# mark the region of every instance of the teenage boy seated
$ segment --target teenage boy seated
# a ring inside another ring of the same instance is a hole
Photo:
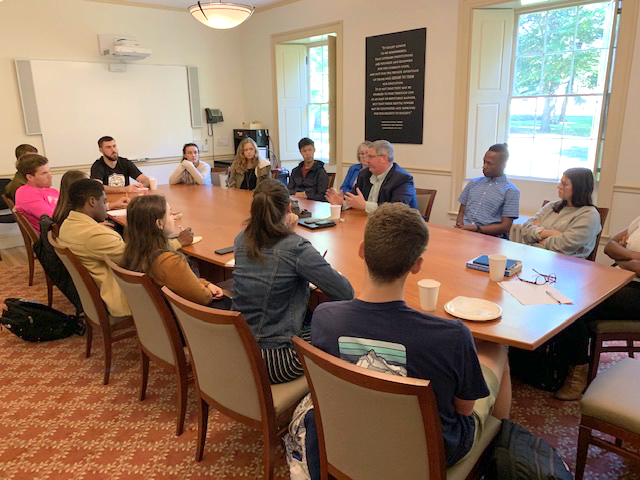
[[[72,210],[60,228],[58,241],[61,246],[69,248],[89,272],[97,286],[110,314],[115,317],[130,316],[131,312],[124,295],[115,278],[111,273],[104,260],[105,255],[118,264],[125,250],[125,243],[120,235],[111,228],[102,224],[107,218],[107,203],[103,185],[91,179],[83,179],[75,182],[69,187],[69,200]],[[178,238],[181,245],[189,245],[194,238],[190,229],[182,232]]]
[[[22,213],[39,234],[40,228],[39,220],[42,215],[52,216],[59,198],[59,192],[51,187],[52,183],[52,176],[49,170],[48,158],[38,154],[29,153],[21,156],[16,165],[19,173],[25,177],[27,183],[17,189],[15,196],[15,207],[18,212]]]
[[[483,159],[483,177],[472,179],[463,190],[459,197],[460,206],[456,221],[455,228],[482,233],[507,239],[514,219],[518,218],[520,193],[517,187],[509,181],[504,173],[509,155],[507,143],[490,146]]]
[[[13,178],[5,187],[3,193],[9,198],[13,200],[15,199],[15,194],[18,188],[27,183],[27,181],[23,174],[17,171]],[[23,155],[27,153],[38,153],[37,148],[31,145],[27,144],[22,144],[15,148],[15,153],[16,161]],[[16,164],[16,170],[17,168],[17,162]]]
[[[117,146],[115,140],[109,136],[103,136],[98,141],[99,150],[103,155],[92,164],[90,175],[91,178],[101,181],[104,186],[105,193],[126,193],[134,192],[138,186],[130,184],[130,178],[134,179],[145,187],[149,187],[149,179],[138,168],[135,164],[126,158],[119,156]]]
[[[303,159],[298,166],[293,169],[289,180],[288,187],[290,194],[298,198],[321,201],[325,201],[325,193],[329,184],[329,179],[326,171],[324,168],[324,162],[318,160],[314,160],[315,149],[314,142],[310,139],[305,137],[299,141],[298,146]]]
[[[444,319],[411,309],[403,300],[405,282],[409,274],[419,274],[424,261],[423,255],[428,241],[427,226],[418,211],[402,203],[385,203],[369,216],[359,254],[365,261],[365,283],[361,294],[354,300],[323,303],[315,309],[311,325],[312,344],[326,352],[356,364],[393,374],[431,380],[434,388],[441,420],[447,465],[453,465],[465,456],[479,437],[486,418],[490,415],[499,418],[508,418],[511,401],[511,389],[506,346],[483,342],[475,343],[468,328],[458,319]]]
[[[335,205],[364,210],[368,213],[372,213],[382,204],[388,202],[402,202],[413,208],[418,208],[416,193],[413,178],[410,174],[394,162],[394,150],[391,143],[385,140],[377,140],[370,145],[368,151],[368,168],[362,168],[351,192],[343,194],[329,188],[326,193],[326,200]]]

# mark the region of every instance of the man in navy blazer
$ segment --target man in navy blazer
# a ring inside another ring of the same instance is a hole
[[[412,176],[394,162],[394,151],[392,145],[387,140],[377,140],[370,146],[368,156],[369,164],[368,168],[363,168],[358,175],[355,186],[351,192],[347,192],[344,196],[332,189],[327,190],[325,198],[332,204],[339,205],[344,203],[349,207],[364,210],[368,213],[375,211],[379,205],[388,202],[399,202],[408,204],[412,208],[418,208],[414,184]]]

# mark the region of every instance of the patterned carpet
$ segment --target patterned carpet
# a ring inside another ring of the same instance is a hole
[[[259,433],[211,410],[204,461],[196,463],[194,459],[197,428],[194,393],[191,388],[184,434],[175,437],[175,385],[173,376],[152,366],[146,400],[139,402],[139,362],[134,339],[115,344],[111,382],[106,386],[102,385],[103,360],[100,336],[94,337],[94,350],[89,360],[84,358],[84,337],[75,337],[37,344],[25,342],[3,329],[0,338],[0,479],[118,479],[245,479],[260,478],[262,444]],[[577,402],[554,401],[549,394],[515,382],[512,419],[554,445],[564,460],[573,468],[579,415]],[[640,479],[640,467],[591,446],[585,479]],[[26,266],[4,270],[0,283],[0,302],[10,295],[46,303],[46,289],[42,270],[37,271],[34,287],[27,287]],[[279,447],[276,471],[278,479],[289,478],[283,450]],[[72,307],[58,291],[54,290],[54,307],[70,313]],[[605,360],[604,368],[615,359],[611,356]]]

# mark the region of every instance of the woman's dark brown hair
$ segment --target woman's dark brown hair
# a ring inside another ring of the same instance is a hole
[[[60,191],[58,202],[52,216],[53,221],[60,227],[67,217],[72,209],[69,197],[69,187],[78,180],[87,179],[88,175],[84,172],[77,170],[70,170],[65,172],[61,180]]]
[[[121,265],[122,267],[130,270],[149,274],[155,259],[162,253],[171,251],[166,235],[158,225],[157,220],[163,221],[167,211],[167,201],[163,195],[148,195],[146,196],[138,196],[132,199],[127,208],[127,227],[125,231],[126,246]]]
[[[586,168],[570,168],[563,173],[564,176],[571,181],[572,187],[572,196],[571,203],[573,207],[593,206],[592,199],[592,195],[594,187],[594,179],[592,171]],[[560,212],[567,204],[566,200],[555,202],[553,209],[556,213]]]
[[[249,258],[261,258],[261,248],[274,244],[278,240],[291,234],[293,230],[284,222],[290,200],[289,193],[285,185],[274,179],[264,179],[255,190],[251,207],[251,216],[243,233],[247,244]]]

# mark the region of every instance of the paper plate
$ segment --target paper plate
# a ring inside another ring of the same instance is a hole
[[[202,241],[203,237],[201,236],[194,236],[193,240],[191,244],[192,245],[197,243],[201,241]]]
[[[462,296],[458,296],[453,299],[444,305],[445,311],[452,315],[466,320],[479,321],[489,321],[500,317],[502,313],[501,307],[495,303],[487,300],[476,298],[471,298]]]

